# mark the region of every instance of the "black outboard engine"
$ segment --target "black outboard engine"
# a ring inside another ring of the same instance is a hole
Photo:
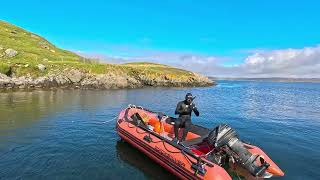
[[[258,157],[259,156],[251,154],[246,148],[243,143],[238,137],[235,130],[233,129],[229,126],[225,124],[222,124],[213,129],[208,136],[208,143],[213,146],[217,149],[220,149],[226,152],[228,155],[233,157],[237,163],[249,171],[252,175],[257,177],[262,175],[266,172],[265,171],[270,165],[262,159],[260,159],[260,161],[262,165],[260,167],[256,162],[256,161]]]

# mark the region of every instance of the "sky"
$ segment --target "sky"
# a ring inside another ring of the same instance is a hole
[[[266,1],[256,0],[227,0],[223,1],[205,0],[200,1],[182,0],[163,0],[159,1],[141,0],[111,0],[107,1],[99,0],[74,0],[64,1],[60,0],[50,1],[31,0],[23,1],[17,0],[13,2],[7,1],[1,2],[0,19],[14,24],[44,37],[59,47],[76,52],[84,56],[98,58],[114,63],[121,63],[135,61],[148,61],[167,64],[201,73],[209,76],[226,77],[297,77],[320,78],[320,1],[316,0],[270,0]]]

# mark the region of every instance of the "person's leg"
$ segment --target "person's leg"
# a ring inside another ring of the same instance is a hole
[[[181,125],[181,118],[177,118],[175,121],[174,127],[174,131],[175,137],[174,138],[178,140],[179,138],[179,129]]]
[[[191,119],[187,119],[184,123],[184,128],[183,135],[181,141],[185,141],[187,134],[189,131],[191,127]]]

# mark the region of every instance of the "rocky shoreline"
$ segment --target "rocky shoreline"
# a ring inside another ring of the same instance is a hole
[[[174,79],[165,76],[161,77],[151,78],[144,75],[137,75],[133,77],[126,74],[115,74],[111,73],[103,74],[92,74],[75,69],[66,69],[61,72],[51,73],[45,76],[38,77],[24,76],[19,77],[11,76],[12,77],[0,73],[0,90],[31,89],[47,89],[60,88],[83,89],[116,89],[131,88],[154,87],[202,87],[215,85],[213,81],[204,76],[194,73],[194,75],[187,80],[182,80]]]

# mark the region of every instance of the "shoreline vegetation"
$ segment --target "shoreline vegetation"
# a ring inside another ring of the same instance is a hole
[[[61,49],[55,46],[42,37],[32,33],[6,22],[0,20],[0,90],[15,89],[49,89],[56,88],[99,89],[139,88],[146,87],[195,87],[210,86],[214,85],[214,81],[205,76],[188,71],[160,64],[144,62],[139,62],[120,64],[103,63],[95,59],[84,58],[72,52]]]

